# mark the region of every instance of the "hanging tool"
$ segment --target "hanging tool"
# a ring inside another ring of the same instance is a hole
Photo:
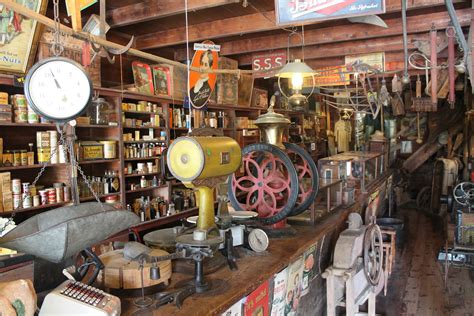
[[[421,144],[423,141],[421,137],[420,124],[420,114],[418,110],[417,113],[417,136],[416,143]],[[420,77],[421,76],[417,75],[416,88],[416,98],[421,98],[421,82]]]
[[[349,21],[353,23],[361,23],[373,25],[385,28],[388,28],[387,24],[385,23],[383,19],[376,15],[369,15],[367,16],[360,16],[348,18]]]
[[[448,102],[450,106],[450,109],[454,109],[455,103],[455,50],[454,43],[455,31],[453,27],[449,27],[446,31],[448,38],[448,69],[449,85],[449,89]]]
[[[408,73],[408,49],[407,28],[407,20],[406,15],[407,3],[406,5],[407,0],[401,0],[402,4],[402,21],[403,35],[404,57],[404,71],[402,79],[402,83],[405,85],[410,83],[410,79]]]
[[[437,63],[437,54],[436,47],[437,31],[434,24],[433,24],[430,32],[431,50],[431,98],[432,104],[437,106],[437,100],[438,102],[437,95],[438,85],[437,78],[438,74]]]

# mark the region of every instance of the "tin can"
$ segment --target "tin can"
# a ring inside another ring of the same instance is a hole
[[[26,150],[21,150],[20,153],[21,165],[24,166],[28,165],[28,155]]]
[[[22,192],[25,193],[30,194],[30,184],[29,182],[25,182],[23,183],[22,184]]]
[[[63,187],[57,187],[55,188],[56,196],[56,202],[63,202],[64,200],[64,194]]]
[[[37,195],[37,190],[36,186],[32,185],[29,186],[29,191],[32,196]]]
[[[48,202],[48,194],[47,190],[40,190],[39,192],[41,200],[41,205],[46,205]]]
[[[48,188],[47,190],[47,194],[48,204],[52,204],[56,203],[56,190],[53,188]]]
[[[50,133],[46,131],[41,131],[36,133],[36,139],[37,147],[40,148],[49,148],[50,146]]]
[[[69,186],[65,186],[63,190],[64,192],[64,202],[69,202],[71,200],[70,193],[70,188]]]
[[[27,103],[25,95],[21,94],[15,94],[17,95],[12,95],[12,103],[15,109],[19,109],[22,108],[26,109],[27,107]]]
[[[0,104],[9,104],[8,99],[8,95],[9,97],[8,93],[4,92],[0,92]]]
[[[51,149],[48,147],[38,147],[37,150],[38,159],[38,163],[47,163],[50,161]]]
[[[14,150],[13,153],[13,166],[21,166],[21,152],[18,150]]]
[[[13,209],[19,209],[22,207],[21,198],[22,200],[21,194],[13,194]]]
[[[40,205],[40,196],[38,195],[33,195],[33,207],[41,206]]]
[[[19,179],[12,179],[12,193],[15,194],[21,194],[21,180]]]
[[[118,195],[114,195],[110,196],[107,196],[105,199],[105,203],[110,204],[114,204],[118,202]]]
[[[49,131],[50,137],[50,141],[51,155],[50,160],[52,164],[55,164],[59,163],[58,145],[57,144],[58,136],[58,132],[56,131]]]
[[[2,162],[3,166],[7,167],[12,166],[13,162],[13,155],[11,151],[9,150],[7,150],[4,154],[3,152]]]
[[[37,113],[29,106],[28,107],[27,116],[27,120],[29,124],[39,123],[39,118]]]
[[[140,131],[138,130],[134,132],[134,136],[135,136],[134,140],[137,141],[141,140],[140,139]]]
[[[22,197],[23,208],[28,208],[32,207],[33,203],[32,202],[32,196],[28,193],[24,193],[23,192]]]
[[[27,110],[14,110],[14,122],[19,123],[27,123],[28,121],[28,114]]]
[[[100,141],[101,145],[102,143],[104,147],[104,159],[114,159],[117,157],[116,152],[116,141]]]

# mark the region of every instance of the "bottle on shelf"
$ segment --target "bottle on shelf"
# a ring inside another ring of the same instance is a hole
[[[142,188],[146,188],[147,186],[147,181],[145,177],[146,176],[142,176],[140,180],[140,187]]]

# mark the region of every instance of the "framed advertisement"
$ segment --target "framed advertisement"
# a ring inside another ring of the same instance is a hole
[[[276,17],[278,25],[297,25],[306,24],[311,22],[345,18],[357,16],[371,15],[385,13],[385,0],[321,0],[317,1],[311,0],[275,0]]]
[[[11,10],[0,3],[0,71],[4,72],[13,73],[25,74],[34,61],[39,38],[43,28],[37,21],[23,16]],[[44,15],[46,12],[48,0],[36,0],[22,1],[16,0],[16,2],[21,3],[26,7],[36,12]]]
[[[132,64],[132,68],[135,85],[137,89],[140,93],[150,94],[154,94],[153,79],[151,69],[149,65],[135,60]]]
[[[165,66],[161,66],[153,65],[152,67],[151,65],[154,86],[154,90],[156,95],[163,95],[170,96],[171,94],[171,87],[170,70],[169,68]]]

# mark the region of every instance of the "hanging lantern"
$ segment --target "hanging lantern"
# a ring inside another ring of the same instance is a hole
[[[308,104],[308,98],[302,94],[303,84],[304,78],[311,77],[313,81],[311,95],[314,89],[314,71],[307,64],[303,62],[299,59],[295,59],[294,61],[286,64],[276,75],[278,78],[278,85],[281,92],[288,100],[289,105],[291,106],[293,110],[303,110],[307,108]],[[282,89],[280,83],[280,78],[285,78],[290,80],[293,93],[291,96],[287,96]]]

